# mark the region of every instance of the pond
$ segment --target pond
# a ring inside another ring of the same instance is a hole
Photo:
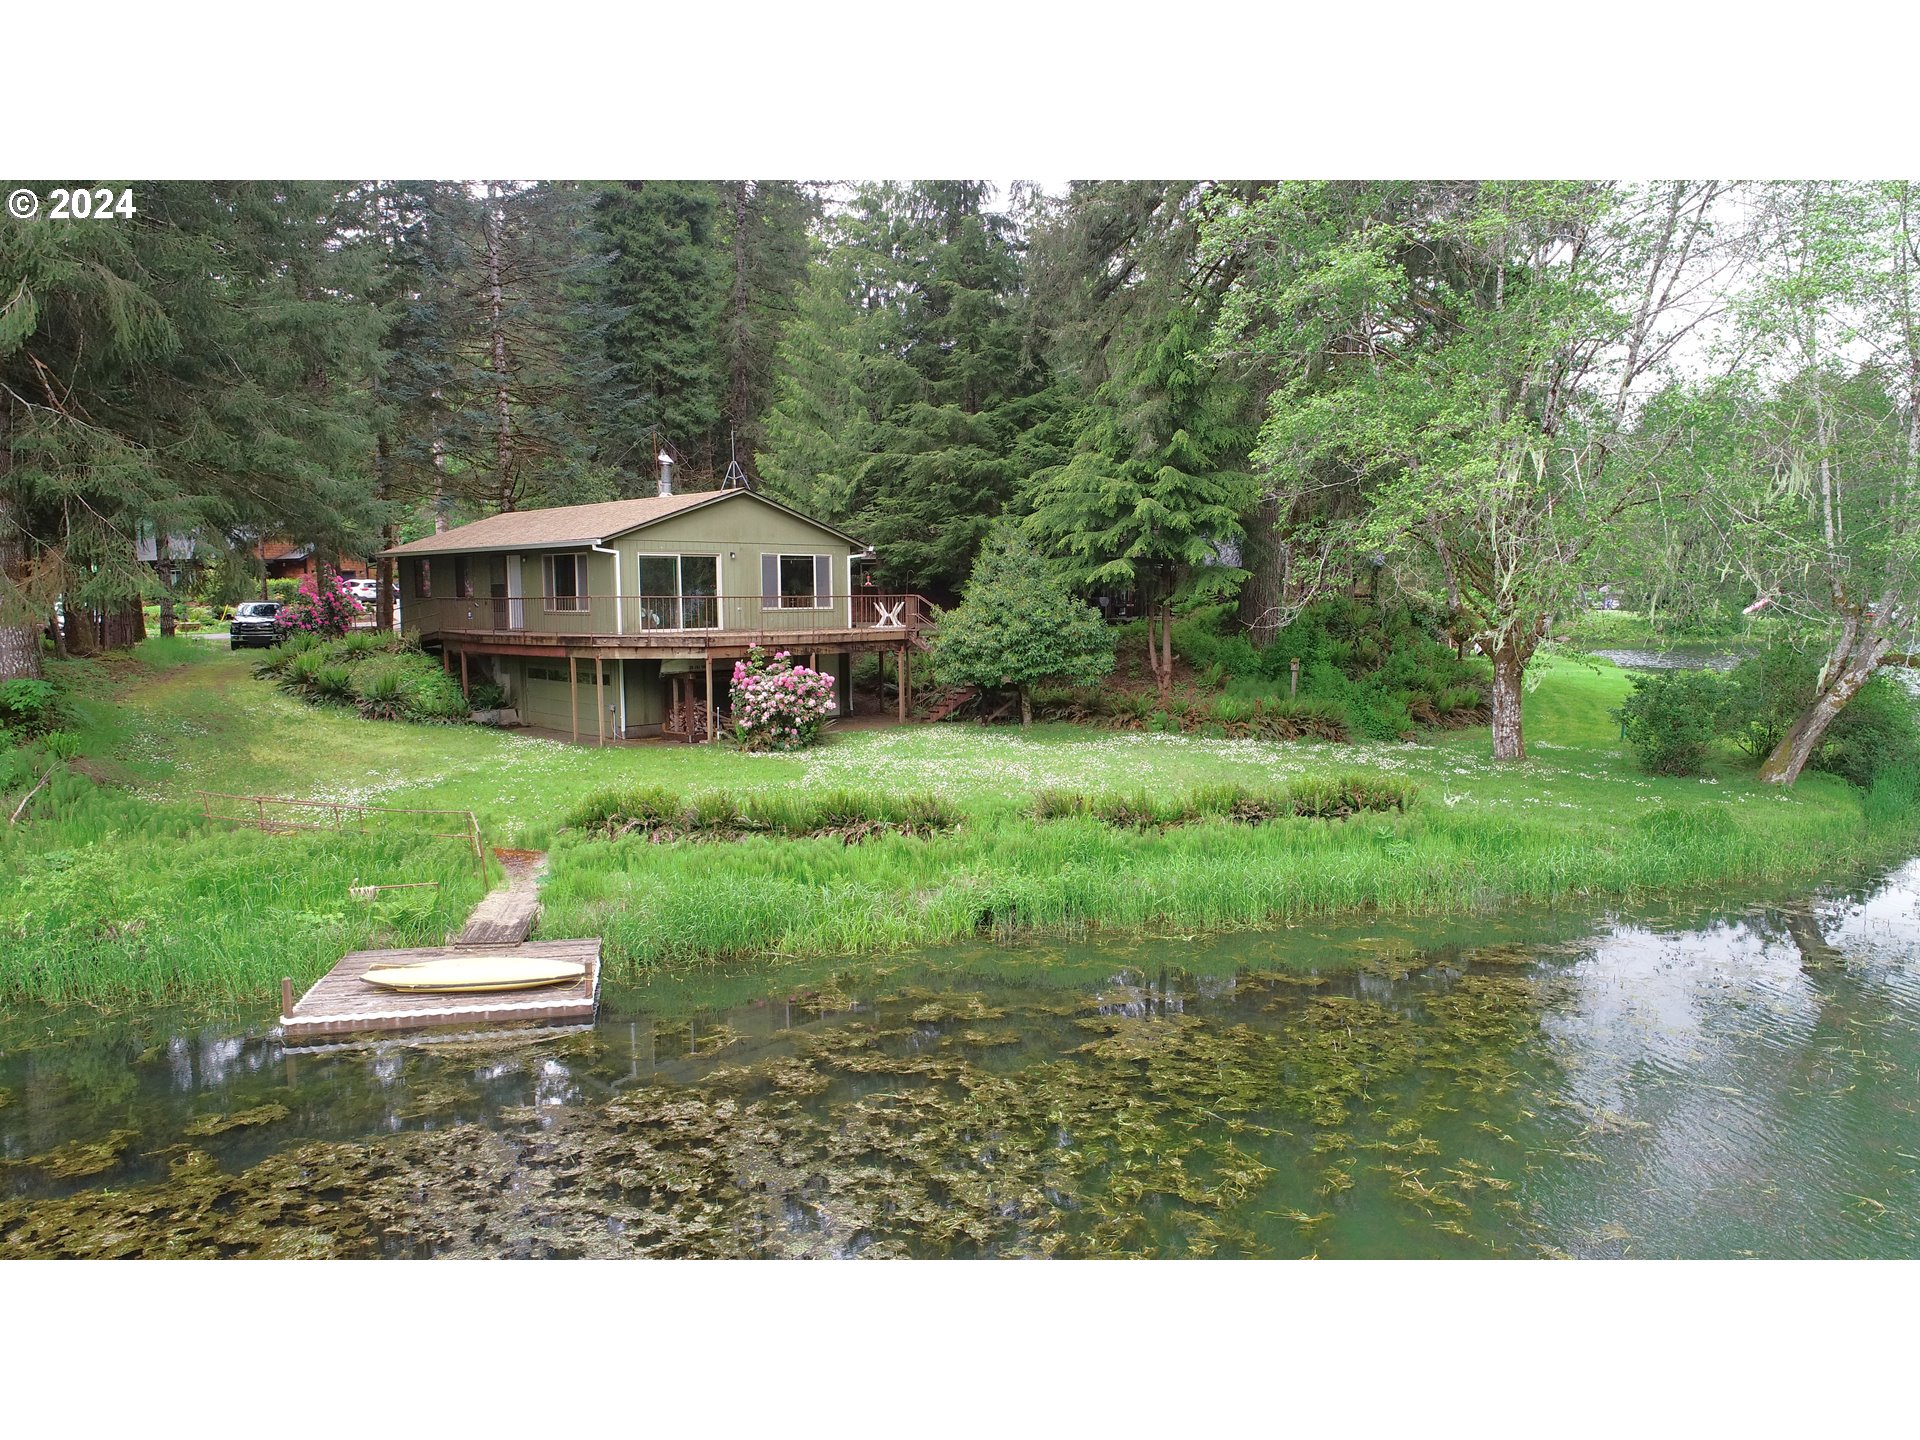
[[[1725,672],[1732,669],[1752,652],[1748,650],[1731,650],[1715,644],[1673,644],[1660,647],[1609,647],[1594,649],[1589,654],[1605,659],[1624,669],[1654,671],[1677,670],[1708,670]]]
[[[33,1010],[0,1019],[0,1255],[892,1256],[1799,1257],[1920,1256],[1920,861],[1852,887],[1583,915],[1561,911],[945,952],[877,963],[731,973],[610,995],[599,1025],[571,1034],[291,1053],[255,1017]]]

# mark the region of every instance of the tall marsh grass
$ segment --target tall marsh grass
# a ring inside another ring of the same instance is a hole
[[[352,948],[441,943],[484,891],[471,851],[457,842],[430,839],[405,825],[271,835],[209,823],[195,806],[152,804],[62,771],[50,780],[20,825],[0,828],[0,1001],[101,1002],[185,996],[266,1001],[284,974],[304,988]],[[393,892],[369,905],[349,898],[350,885],[437,880],[438,888]],[[0,792],[14,789],[15,752],[0,753]]]
[[[1233,929],[1300,921],[1344,912],[1449,913],[1516,903],[1634,899],[1657,891],[1790,880],[1894,852],[1914,839],[1917,811],[1891,793],[1865,807],[1734,804],[1654,807],[1639,817],[1470,814],[1432,806],[1409,813],[1365,814],[1341,826],[1288,817],[1251,827],[1222,821],[1157,828],[1119,827],[1087,812],[1037,825],[1020,811],[970,814],[966,826],[919,840],[884,835],[854,850],[832,841],[750,838],[729,849],[724,867],[694,847],[650,845],[636,835],[605,842],[563,836],[543,898],[541,934],[602,934],[610,975],[629,980],[716,961],[762,956],[873,952],[950,942],[985,933],[1007,938],[1113,928]]]
[[[1257,788],[1228,783],[1203,786],[1182,794],[1143,789],[1129,794],[1092,794],[1056,789],[1043,790],[1034,800],[1033,817],[1042,821],[1089,814],[1109,825],[1134,828],[1161,827],[1193,823],[1207,819],[1223,819],[1250,825],[1286,818],[1342,819],[1369,812],[1406,811],[1419,791],[1417,783],[1395,776],[1354,773],[1329,777],[1304,776],[1284,787]]]
[[[961,816],[952,803],[930,793],[870,793],[847,790],[776,790],[743,793],[715,791],[683,795],[658,785],[609,789],[586,797],[569,811],[564,824],[594,835],[619,836],[638,833],[656,841],[684,839],[738,839],[759,834],[793,838],[833,837],[851,845],[887,833],[924,836],[955,828]]]

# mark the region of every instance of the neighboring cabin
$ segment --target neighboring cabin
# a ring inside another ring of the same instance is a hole
[[[868,550],[860,541],[744,488],[497,514],[384,552],[394,558],[405,629],[442,654],[468,685],[491,675],[527,724],[598,738],[635,738],[666,733],[692,740],[710,735],[709,711],[725,712],[733,662],[755,644],[784,649],[837,677],[840,713],[851,711],[851,655],[864,650],[893,650],[907,675],[925,611],[919,596],[880,594],[855,573]]]

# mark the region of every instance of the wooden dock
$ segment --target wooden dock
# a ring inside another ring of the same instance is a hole
[[[508,877],[508,884],[487,894],[470,914],[463,929],[449,943],[460,948],[511,946],[527,939],[538,910],[538,885],[545,872],[546,858],[544,853],[494,850]]]
[[[590,938],[488,946],[470,945],[350,952],[294,1004],[283,1003],[292,997],[290,983],[283,988],[282,1036],[288,1044],[350,1036],[454,1027],[496,1026],[513,1024],[572,1025],[592,1021],[598,1006],[601,940]],[[501,954],[579,962],[587,967],[581,979],[569,985],[519,991],[462,994],[394,993],[363,982],[362,974],[375,967],[487,954]]]

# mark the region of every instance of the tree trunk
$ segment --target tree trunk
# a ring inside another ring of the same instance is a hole
[[[0,680],[23,678],[37,679],[42,675],[39,627],[29,622],[21,591],[27,578],[27,558],[24,540],[17,527],[10,486],[13,411],[11,394],[0,390]]]
[[[1509,640],[1497,647],[1492,656],[1494,672],[1492,699],[1492,722],[1493,756],[1497,761],[1525,759],[1522,722],[1522,687],[1526,658],[1514,642]]]
[[[1277,495],[1268,495],[1261,500],[1244,521],[1243,562],[1248,574],[1238,597],[1238,618],[1255,649],[1266,649],[1278,634],[1285,597],[1286,547],[1280,540],[1281,501]]]
[[[164,640],[173,638],[173,561],[161,561],[165,568],[159,577],[159,584],[164,587],[159,592],[159,633]],[[167,541],[170,556],[171,552],[171,541]]]
[[[1761,781],[1791,787],[1819,747],[1829,726],[1871,675],[1890,646],[1890,638],[1870,632],[1858,641],[1849,632],[1823,671],[1820,688],[1813,703],[1797,718],[1759,769]]]
[[[1173,673],[1173,658],[1171,648],[1171,627],[1173,622],[1171,603],[1170,599],[1163,604],[1162,625],[1162,674],[1161,693],[1164,702],[1170,702],[1172,695]]]
[[[490,185],[488,194],[487,257],[489,292],[489,314],[496,411],[496,501],[501,513],[514,510],[512,467],[514,450],[511,423],[511,381],[507,355],[507,339],[504,324],[504,290],[501,267],[503,212]]]
[[[395,565],[393,559],[383,553],[376,559],[376,591],[375,624],[381,633],[395,632],[395,597],[394,593]],[[391,458],[388,438],[383,432],[376,439],[376,497],[385,513],[392,499]],[[382,526],[382,551],[389,550],[398,544],[398,525],[388,512]]]
[[[1163,709],[1172,702],[1172,666],[1170,636],[1171,620],[1171,600],[1163,600],[1147,607],[1147,655],[1148,665]]]
[[[728,349],[729,379],[728,421],[733,427],[744,428],[750,426],[751,383],[749,329],[748,313],[752,298],[749,271],[750,201],[751,181],[733,181],[733,230],[732,241],[733,281],[729,296],[726,344]]]
[[[1018,687],[1018,691],[1022,725],[1023,729],[1029,727],[1032,722],[1032,712],[1031,699],[1029,687],[1023,684]]]

